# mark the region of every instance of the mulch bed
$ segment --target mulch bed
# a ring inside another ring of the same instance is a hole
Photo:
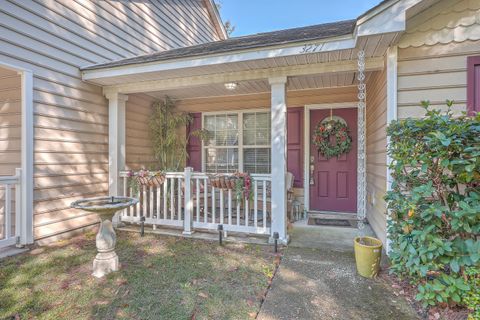
[[[404,297],[413,307],[418,313],[420,318],[426,320],[466,320],[468,316],[468,311],[464,308],[450,308],[447,306],[439,306],[424,308],[421,303],[416,300],[415,297],[417,293],[416,287],[411,285],[408,281],[400,279],[397,276],[389,274],[388,270],[384,270],[377,276],[382,280],[392,287],[392,290],[395,295]]]

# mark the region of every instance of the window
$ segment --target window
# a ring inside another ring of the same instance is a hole
[[[271,152],[270,143],[270,113],[262,111],[260,112],[247,112],[216,114],[204,114],[204,129],[208,130],[208,137],[204,143],[204,162],[206,172],[225,173],[231,173],[238,171],[253,173],[270,173]]]
[[[480,112],[480,56],[473,56],[467,58],[467,109],[469,116],[477,112]]]

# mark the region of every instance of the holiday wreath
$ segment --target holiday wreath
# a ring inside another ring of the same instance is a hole
[[[352,138],[348,134],[349,131],[347,126],[344,122],[337,120],[332,119],[324,122],[319,122],[316,127],[313,136],[313,144],[316,146],[319,153],[328,159],[349,152],[351,148],[352,142]],[[335,139],[330,139],[331,135],[335,137]]]

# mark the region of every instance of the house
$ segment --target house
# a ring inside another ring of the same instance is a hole
[[[47,2],[5,2],[0,6],[2,26],[0,64],[6,75],[1,78],[1,158],[0,173],[11,176],[0,181],[14,181],[21,191],[18,204],[21,242],[48,242],[97,223],[96,216],[68,209],[69,203],[79,198],[108,193],[112,195],[130,194],[125,171],[150,167],[155,162],[147,125],[153,100],[168,96],[176,98],[178,110],[193,114],[193,122],[186,131],[205,127],[211,135],[208,141],[190,138],[188,164],[183,172],[167,172],[164,185],[140,189],[141,205],[124,213],[120,219],[127,222],[139,222],[143,216],[147,224],[183,228],[186,234],[198,229],[216,230],[221,223],[225,230],[278,236],[281,241],[287,242],[287,172],[292,172],[295,198],[311,213],[348,214],[366,218],[379,238],[386,244],[388,215],[383,197],[391,184],[388,169],[386,126],[394,119],[424,116],[419,101],[428,99],[433,106],[442,108],[446,99],[455,100],[454,112],[477,112],[480,108],[480,0],[385,0],[356,19],[227,39],[217,12],[210,1],[172,1],[151,4],[132,2],[94,2],[79,1],[67,6]],[[347,126],[351,141],[349,151],[330,158],[321,155],[312,140],[318,125],[331,118]],[[247,170],[253,176],[254,194],[251,200],[238,200],[230,189],[215,188],[209,183],[210,173],[230,173]],[[22,167],[15,181],[13,169]],[[18,206],[15,201],[6,212]]]

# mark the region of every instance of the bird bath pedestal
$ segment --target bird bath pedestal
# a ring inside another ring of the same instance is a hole
[[[118,257],[115,251],[116,235],[112,223],[109,219],[118,211],[122,210],[138,203],[138,199],[127,197],[104,197],[89,198],[78,200],[72,203],[70,207],[96,213],[101,217],[100,227],[96,236],[96,246],[98,252],[93,262],[93,271],[92,275],[98,278],[105,276],[111,272],[119,270],[119,264]]]

